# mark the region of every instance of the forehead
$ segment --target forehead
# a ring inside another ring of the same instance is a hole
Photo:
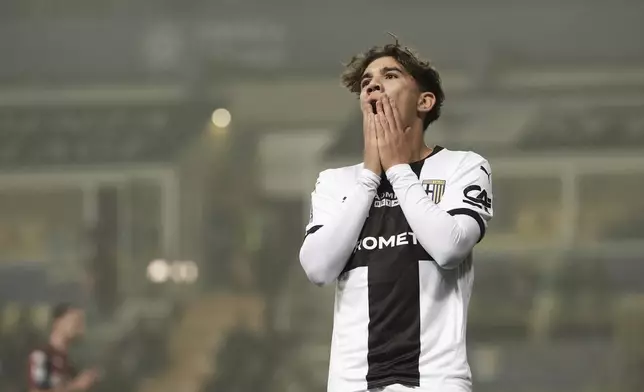
[[[388,56],[384,57],[381,57],[375,60],[368,64],[363,74],[372,74],[377,73],[384,68],[397,68],[403,71],[405,71],[404,67],[396,60],[393,57]]]

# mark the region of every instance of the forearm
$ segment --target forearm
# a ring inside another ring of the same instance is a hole
[[[466,258],[480,238],[481,230],[478,222],[470,216],[462,215],[453,215],[439,207],[426,193],[416,175],[408,165],[396,165],[388,170],[387,174],[406,219],[419,242],[423,247],[442,268],[455,268]]]
[[[354,249],[380,182],[380,178],[372,172],[364,169],[358,178],[356,184],[342,204],[341,208],[330,220],[319,226],[314,226],[307,235],[300,251],[300,262],[310,281],[319,285],[331,283],[340,275]]]

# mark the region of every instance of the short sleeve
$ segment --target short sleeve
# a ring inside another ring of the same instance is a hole
[[[306,234],[312,234],[332,219],[340,207],[342,200],[335,196],[336,192],[334,186],[332,175],[330,171],[325,171],[320,173],[316,182],[315,188],[311,195],[310,212],[309,221],[306,227]]]
[[[49,381],[47,364],[48,360],[47,355],[44,351],[40,350],[32,351],[29,357],[29,384],[32,388],[41,389],[46,389],[50,388]]]
[[[452,215],[467,215],[473,218],[478,223],[480,230],[480,236],[479,241],[484,237],[488,222],[493,218],[493,199],[491,169],[489,162],[481,156],[472,152],[468,152],[457,168],[452,176],[447,182],[445,192],[441,200],[440,207]]]

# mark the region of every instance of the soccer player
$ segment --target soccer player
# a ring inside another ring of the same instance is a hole
[[[300,253],[300,262],[310,281],[319,285],[336,282],[335,308],[328,383],[328,392],[355,392],[364,391],[471,392],[471,374],[466,354],[466,324],[473,279],[472,250],[484,236],[488,221],[493,217],[492,202],[491,169],[486,159],[471,151],[454,151],[438,146],[429,147],[424,142],[424,130],[439,117],[444,98],[439,75],[433,67],[397,42],[383,47],[374,47],[350,61],[342,78],[344,85],[358,96],[363,115],[364,163],[320,172],[312,197],[311,217]]]
[[[95,383],[98,377],[98,371],[93,369],[87,370],[77,375],[68,360],[67,355],[70,344],[84,333],[84,311],[69,304],[59,304],[54,308],[52,318],[52,328],[48,344],[46,347],[32,351],[29,357],[29,392],[36,392],[77,392],[89,390]]]

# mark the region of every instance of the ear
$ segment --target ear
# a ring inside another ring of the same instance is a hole
[[[430,92],[424,92],[420,94],[417,104],[417,109],[419,112],[426,113],[430,111],[434,107],[436,100],[435,95]]]

